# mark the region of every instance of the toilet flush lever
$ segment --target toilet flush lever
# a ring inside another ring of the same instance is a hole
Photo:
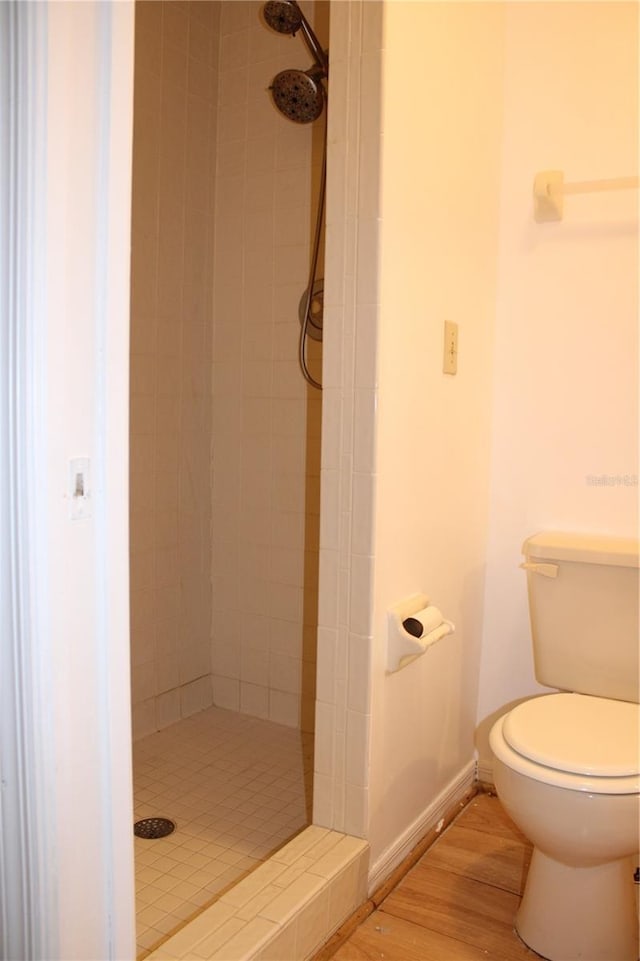
[[[525,562],[520,565],[520,567],[525,570],[540,574],[546,577],[556,578],[559,570],[558,565],[547,563]]]

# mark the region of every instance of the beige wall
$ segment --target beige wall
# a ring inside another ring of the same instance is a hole
[[[544,528],[638,537],[638,301],[637,190],[566,196],[563,222],[535,224],[530,191],[537,170],[562,169],[567,182],[625,177],[638,174],[638,6],[634,3],[520,3],[508,5],[499,261],[500,266],[495,359],[491,512],[479,711],[481,764],[491,769],[486,734],[493,718],[514,700],[541,690],[534,680],[525,577],[519,566],[524,538]]]
[[[322,124],[296,125],[277,112],[266,89],[277,72],[288,67],[309,68],[311,59],[300,37],[281,36],[268,28],[260,17],[261,2],[222,2],[221,23],[215,223],[213,385],[213,685],[215,704],[310,731],[313,725],[319,510],[320,392],[306,387],[297,364],[298,302],[307,284],[309,250],[321,162]],[[315,18],[322,41],[326,41],[327,4],[321,4]],[[314,18],[314,4],[301,4],[311,22]]]
[[[325,341],[317,726],[315,742],[314,821],[371,840],[371,885],[379,881],[430,826],[435,826],[441,796],[473,781],[475,713],[482,616],[482,576],[487,534],[492,356],[496,292],[503,52],[503,7],[493,4],[394,3],[337,3],[332,11],[332,91],[327,266],[331,324]],[[456,625],[456,634],[396,675],[386,675],[387,608],[417,591],[425,592]],[[461,332],[458,376],[442,374],[444,319],[457,320]]]
[[[569,180],[627,176],[637,171],[636,39],[635,4],[492,4],[384,3],[381,45],[377,3],[338,5],[332,16],[331,190],[327,225],[332,331],[325,344],[320,616],[314,820],[370,838],[374,873],[382,876],[464,769],[473,769],[475,724],[513,698],[533,691],[524,585],[517,567],[521,540],[535,528],[554,525],[632,535],[637,529],[637,250],[637,198],[632,192],[567,198],[563,223],[537,226],[532,220],[532,182],[537,169],[563,167]],[[416,590],[426,592],[456,624],[456,633],[403,671],[385,677],[386,608]],[[458,375],[441,374],[443,320],[455,319],[460,325]],[[597,486],[588,476],[628,477],[631,482]]]
[[[381,287],[378,357],[378,419],[376,437],[375,555],[370,838],[374,871],[385,871],[403,849],[397,845],[424,818],[434,802],[473,761],[475,714],[483,609],[483,571],[487,537],[491,390],[496,283],[504,47],[503,6],[496,4],[391,3],[385,7],[380,281]],[[455,625],[456,631],[400,672],[386,676],[387,608],[414,593],[424,593]],[[459,325],[458,373],[452,377],[442,371],[445,319]]]
[[[212,279],[212,223],[216,124],[218,4],[204,1],[195,4],[151,2],[136,3],[133,194],[132,213],[131,390],[131,630],[134,737],[158,729],[211,703],[210,482]]]

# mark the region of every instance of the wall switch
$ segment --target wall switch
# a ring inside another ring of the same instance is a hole
[[[91,517],[90,482],[90,463],[89,458],[74,458],[69,461],[69,482],[70,516],[72,520]]]
[[[449,374],[457,374],[458,335],[458,327],[457,323],[450,321],[445,321],[444,326],[444,343],[443,372]]]

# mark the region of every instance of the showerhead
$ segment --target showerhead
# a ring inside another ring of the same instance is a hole
[[[286,70],[277,74],[270,88],[276,107],[289,119],[298,123],[309,123],[315,121],[320,115],[324,106],[325,96],[324,88],[321,81],[323,75],[320,70],[313,68],[308,71],[293,69]]]
[[[280,33],[287,34],[295,34],[302,24],[302,14],[295,0],[267,0],[263,8],[263,12],[265,20],[270,27]]]
[[[305,42],[318,66],[326,75],[328,71],[328,58],[313,30],[305,17],[296,0],[267,0],[263,8],[264,19],[268,26],[280,33],[294,35],[300,28]]]

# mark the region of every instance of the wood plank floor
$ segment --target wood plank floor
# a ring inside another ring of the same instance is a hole
[[[475,796],[460,815],[386,898],[333,954],[334,961],[484,961],[520,961],[539,957],[520,941],[513,928],[513,922],[521,897],[531,854],[531,845],[506,815],[495,795],[481,794]]]

